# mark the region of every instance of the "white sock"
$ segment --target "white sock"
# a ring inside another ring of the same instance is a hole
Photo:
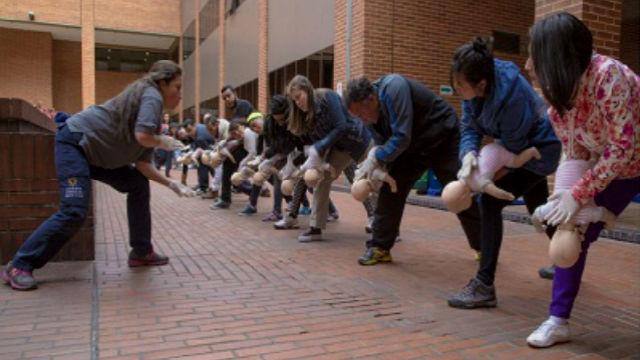
[[[549,320],[553,322],[556,325],[566,325],[568,322],[568,320],[560,317],[558,317],[551,315],[549,318]]]

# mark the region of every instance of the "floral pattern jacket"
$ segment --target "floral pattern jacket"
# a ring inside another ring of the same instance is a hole
[[[612,180],[633,178],[640,176],[640,78],[624,64],[607,56],[594,54],[590,64],[581,79],[577,92],[573,108],[562,116],[551,106],[547,112],[557,135],[561,141],[567,158],[591,160],[596,162],[572,188],[572,194],[579,203],[583,204],[605,189]]]

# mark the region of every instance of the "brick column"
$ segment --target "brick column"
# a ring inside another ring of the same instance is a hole
[[[81,61],[82,101],[82,106],[85,108],[95,103],[95,43],[94,12],[94,0],[82,0],[81,5]]]
[[[259,36],[258,81],[258,110],[265,114],[268,110],[269,84],[268,61],[268,0],[259,0]]]
[[[199,16],[200,10],[200,0],[195,0],[195,48],[194,52],[195,58],[195,90],[194,94],[195,116],[195,121],[198,122],[200,121],[200,82],[201,84],[200,77],[201,77],[200,68],[201,63],[200,56],[200,20]]]
[[[569,12],[584,21],[591,31],[594,38],[594,47],[599,53],[615,57],[619,57],[620,51],[620,34],[622,11],[622,0],[574,0],[570,1],[562,0],[536,0],[536,20],[541,19],[551,14],[563,11]]]
[[[219,56],[218,61],[218,76],[219,80],[218,85],[218,96],[219,102],[218,101],[219,118],[226,118],[226,107],[224,101],[220,95],[220,91],[225,84],[225,27],[226,29],[225,20],[225,7],[226,1],[220,1],[219,8],[219,21],[218,32],[219,36],[218,43]]]
[[[348,73],[350,78],[353,78],[365,75],[365,71],[364,67],[365,61],[365,35],[364,31],[365,11],[365,0],[351,0],[351,4],[346,0],[335,0],[334,6],[335,20],[334,25],[335,29],[334,46],[334,82],[333,87],[336,88],[338,82],[342,82],[344,87],[349,79],[346,79]],[[350,35],[351,44],[347,47],[347,27],[349,24],[351,28]],[[348,5],[352,6],[350,11],[351,19],[346,18],[349,11]],[[348,63],[346,58],[347,48],[349,49],[350,55]],[[347,63],[349,64],[349,69],[346,69]]]
[[[183,61],[184,55],[184,51],[183,34],[180,34],[179,39],[179,65],[183,71],[183,80],[184,78],[184,70],[183,66],[184,60]],[[183,113],[183,101],[181,98],[178,109],[179,111],[179,122],[182,123],[183,121],[184,114]],[[181,87],[181,97],[183,93],[182,88]]]
[[[184,70],[183,66],[184,60],[184,46],[182,20],[182,6],[179,7],[180,10],[178,15],[180,18],[180,22],[179,46],[178,61],[179,65],[183,72],[182,78],[184,79]],[[183,99],[182,101],[183,91],[181,87],[181,99],[179,103],[178,110],[179,114],[179,122],[182,123],[184,118],[183,109]]]

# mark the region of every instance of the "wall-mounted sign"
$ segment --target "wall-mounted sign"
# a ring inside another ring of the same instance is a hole
[[[445,96],[452,96],[454,92],[452,87],[449,85],[440,85],[439,91],[440,95]]]

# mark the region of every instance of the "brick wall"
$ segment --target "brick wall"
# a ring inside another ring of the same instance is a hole
[[[100,104],[118,94],[125,89],[127,85],[144,75],[140,73],[124,72],[96,71],[96,103]]]
[[[423,1],[397,0],[393,2],[384,0],[353,0],[353,8],[351,58],[351,77],[365,75],[372,79],[386,73],[395,72],[413,77],[426,84],[437,92],[440,85],[449,85],[449,69],[452,56],[456,48],[478,35],[490,36],[493,30],[520,34],[521,53],[517,55],[496,53],[496,57],[514,61],[522,68],[526,59],[526,46],[528,28],[534,21],[534,2],[527,0],[500,0],[479,3],[474,1]],[[336,0],[335,10],[336,16],[336,31],[334,77],[335,81],[344,81],[345,71],[344,66],[345,0]],[[461,98],[455,96],[445,98],[459,111]]]
[[[638,74],[640,74],[640,1],[636,0],[624,0],[622,3],[622,17],[620,43],[620,60],[626,64]]]
[[[594,46],[599,53],[615,57],[619,57],[622,0],[536,0],[536,19],[541,19],[553,13],[564,11],[568,12],[583,20],[592,32],[594,37]]]
[[[62,24],[75,25],[79,26],[80,22],[80,0],[59,0],[53,1],[31,0],[4,0],[0,2],[0,18],[28,21],[28,11],[33,11],[35,15],[35,21],[38,22]]]
[[[80,62],[81,58],[79,42],[53,40],[53,55],[52,59],[53,65],[53,100],[54,108],[58,111],[74,113],[82,110],[81,87],[81,73]]]
[[[12,258],[18,248],[37,227],[59,208],[59,193],[54,164],[54,126],[52,122],[27,103],[14,100],[0,99],[0,262],[5,263]],[[80,231],[61,251],[54,260],[91,260],[94,256],[93,227],[93,218],[91,209],[89,217]]]
[[[172,34],[176,35],[180,33],[180,0],[94,0],[96,16],[96,26],[101,28],[120,29],[143,32]],[[33,11],[35,15],[35,22],[62,24],[80,26],[80,8],[81,0],[59,0],[53,1],[31,0],[2,0],[0,4],[0,18],[16,20],[28,21],[28,12]]]
[[[52,39],[50,33],[28,31],[0,28],[0,97],[7,97],[22,98],[33,103],[39,102],[46,107],[51,107],[53,103],[51,81],[52,83]]]
[[[123,29],[134,31],[157,33],[164,33],[176,35],[180,34],[180,0],[95,0],[95,15],[96,27],[103,28]]]

